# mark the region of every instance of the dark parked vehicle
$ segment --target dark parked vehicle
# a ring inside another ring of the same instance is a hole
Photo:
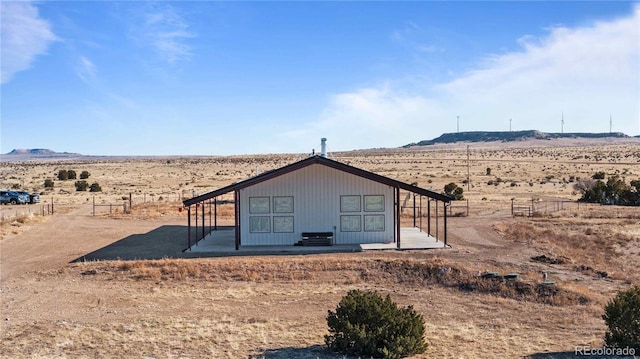
[[[14,191],[21,195],[26,196],[27,200],[26,204],[27,203],[32,204],[38,203],[40,202],[40,198],[38,194],[32,194],[26,191]]]
[[[5,204],[9,204],[13,205],[18,204],[23,204],[28,203],[29,200],[28,197],[13,191],[0,191],[0,203]]]

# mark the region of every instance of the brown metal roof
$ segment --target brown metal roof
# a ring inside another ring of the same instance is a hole
[[[201,195],[188,199],[183,201],[184,206],[189,206],[233,191],[242,189],[271,179],[303,168],[315,164],[320,164],[361,177],[377,182],[385,184],[444,202],[450,202],[451,198],[449,196],[383,176],[367,171],[336,161],[316,155],[274,170],[268,171],[259,175]]]

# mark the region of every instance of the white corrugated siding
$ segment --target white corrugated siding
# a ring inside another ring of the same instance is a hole
[[[392,187],[322,165],[315,164],[304,168],[249,187],[240,191],[241,233],[241,245],[291,245],[301,240],[301,232],[334,232],[336,244],[380,243],[394,240],[394,191]],[[358,232],[340,232],[340,195],[384,195],[385,204],[384,212],[366,212],[354,213],[342,213],[362,216],[362,230]],[[271,201],[271,213],[259,216],[270,216],[271,233],[250,233],[249,217],[257,215],[249,213],[249,197],[269,197]],[[273,196],[294,196],[294,214],[273,214]],[[378,232],[364,232],[364,214],[385,214],[385,230]],[[273,233],[273,216],[294,216],[294,233]]]

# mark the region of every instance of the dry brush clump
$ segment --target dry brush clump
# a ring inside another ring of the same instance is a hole
[[[35,213],[25,213],[14,216],[2,216],[0,220],[0,238],[10,234],[19,234],[25,226],[33,225],[39,223],[46,221],[46,217]]]
[[[628,231],[621,230],[627,220],[623,219],[606,219],[599,221],[586,221],[580,218],[569,219],[565,218],[536,218],[529,220],[516,220],[511,223],[500,223],[495,225],[496,229],[504,235],[506,239],[516,242],[525,243],[545,254],[532,257],[533,261],[571,266],[578,271],[591,273],[595,276],[631,280],[630,276],[637,275],[636,266],[631,262],[634,258],[626,253],[638,243],[638,238]]]
[[[338,256],[330,258],[229,258],[205,260],[185,259],[169,259],[142,261],[122,261],[87,263],[82,264],[92,268],[84,274],[104,274],[136,280],[193,281],[248,281],[257,282],[280,281],[323,281],[330,280],[347,284],[376,283],[380,284],[393,283],[415,287],[420,286],[436,285],[469,293],[487,294],[522,301],[558,305],[589,304],[592,299],[587,295],[571,291],[559,286],[542,284],[527,280],[507,279],[501,276],[488,277],[458,266],[440,260],[422,261],[410,259],[374,259],[342,258]]]

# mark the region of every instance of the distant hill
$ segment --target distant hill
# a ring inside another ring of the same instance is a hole
[[[440,144],[446,144],[460,142],[510,142],[515,141],[538,140],[569,139],[591,139],[614,138],[631,138],[625,134],[620,132],[608,133],[548,133],[535,130],[527,130],[525,131],[493,132],[481,131],[450,133],[443,134],[437,138],[430,140],[424,140],[417,143],[412,143],[401,147],[406,148],[416,146],[426,146]]]
[[[81,157],[83,156],[77,153],[62,152],[58,152],[48,149],[15,149],[5,154],[1,155],[0,158],[3,161],[18,161],[37,160],[60,159],[68,159]]]

